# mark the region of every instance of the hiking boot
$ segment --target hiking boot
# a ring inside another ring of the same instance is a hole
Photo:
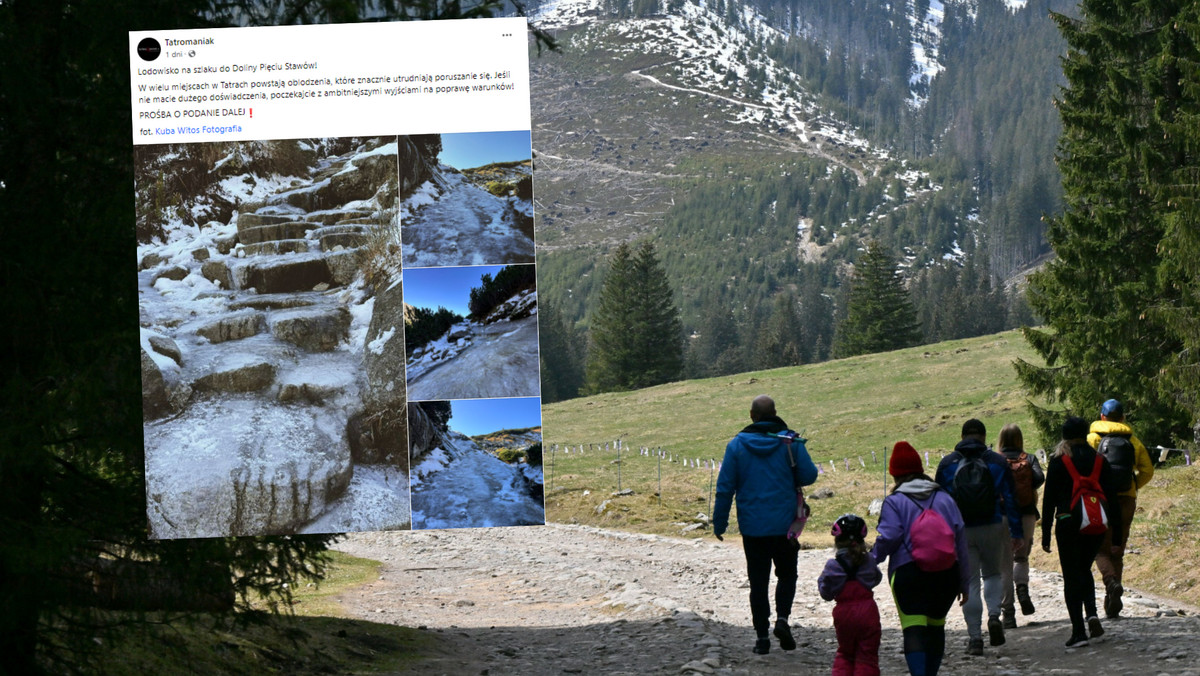
[[[1067,648],[1073,648],[1087,646],[1090,644],[1086,634],[1078,633],[1073,633],[1069,639],[1065,644]]]
[[[1104,634],[1104,630],[1098,617],[1092,616],[1087,619],[1088,630],[1091,638],[1094,639],[1098,638]]]
[[[1030,615],[1035,612],[1035,608],[1029,593],[1028,584],[1016,584],[1016,593],[1021,609],[1022,615]]]
[[[995,646],[1003,645],[1006,641],[1004,633],[1004,627],[1002,621],[996,617],[991,617],[987,623],[990,645]]]
[[[1112,579],[1105,582],[1106,594],[1104,601],[1104,608],[1106,616],[1110,619],[1117,619],[1123,607],[1123,603],[1121,597],[1123,593],[1123,588],[1120,582]]]
[[[982,638],[974,638],[969,639],[966,652],[968,655],[981,656],[984,654],[983,642]]]
[[[1002,624],[1004,629],[1014,629],[1018,627],[1015,615],[1015,609],[1011,608],[1002,608]]]
[[[791,632],[788,622],[783,620],[778,620],[775,625],[773,632],[774,636],[779,640],[780,648],[786,651],[790,651],[795,649],[797,645],[795,640]]]
[[[752,649],[753,653],[763,655],[768,654],[770,650],[770,639],[766,637],[756,639],[755,645]]]

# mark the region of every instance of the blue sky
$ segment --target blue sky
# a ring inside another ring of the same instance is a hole
[[[521,131],[499,132],[450,133],[442,134],[442,151],[439,157],[440,161],[460,170],[473,168],[496,162],[531,159],[531,141],[530,130]]]
[[[490,274],[494,277],[504,266],[487,266],[430,268],[405,269],[404,274],[404,302],[413,306],[422,307],[435,311],[440,305],[464,317],[470,313],[468,308],[470,289],[481,286],[482,274]]]
[[[451,402],[452,415],[449,424],[449,428],[469,436],[474,436],[506,429],[541,426],[540,398],[514,398],[509,399],[456,400]]]

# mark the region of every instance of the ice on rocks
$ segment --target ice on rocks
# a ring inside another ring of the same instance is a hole
[[[341,426],[320,410],[306,407],[282,407],[249,397],[197,401],[178,417],[145,426],[147,491],[150,526],[154,537],[208,537],[292,532],[322,512],[328,504],[343,494],[353,474],[349,450],[344,441],[329,433]]]

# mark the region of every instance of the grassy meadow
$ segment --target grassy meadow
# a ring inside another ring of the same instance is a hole
[[[808,450],[823,472],[807,494],[831,491],[833,496],[810,500],[814,515],[801,540],[806,547],[830,547],[828,525],[846,511],[866,516],[871,501],[885,495],[885,454],[897,440],[908,440],[933,466],[959,441],[961,424],[971,416],[985,421],[992,445],[1004,423],[1015,422],[1025,431],[1027,451],[1049,447],[1058,440],[1038,439],[1011,363],[1018,357],[1036,363],[1037,356],[1016,330],[1004,333],[822,363],[670,384],[631,392],[606,394],[547,405],[543,410],[547,520],[575,523],[661,534],[706,537],[712,532],[704,527],[685,530],[710,514],[715,471],[704,461],[720,460],[729,439],[748,423],[749,402],[760,393],[774,397],[780,416],[809,439]],[[1200,605],[1199,575],[1191,564],[1197,548],[1195,526],[1200,517],[1200,471],[1179,464],[1161,469],[1141,494],[1126,562],[1127,585]],[[1032,564],[1040,568],[1057,570],[1057,554],[1045,555],[1036,545]],[[617,439],[622,447],[618,462]]]

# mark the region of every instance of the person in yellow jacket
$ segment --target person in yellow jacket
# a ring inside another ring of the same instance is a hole
[[[1122,532],[1128,533],[1136,507],[1138,491],[1153,478],[1154,465],[1144,444],[1134,435],[1132,429],[1126,424],[1122,403],[1114,398],[1104,402],[1101,408],[1100,419],[1091,424],[1087,442],[1099,452],[1106,437],[1116,437],[1105,445],[1113,449],[1109,460],[1116,470],[1121,471],[1120,463],[1128,465],[1124,470],[1127,484],[1118,494],[1119,513],[1123,523]],[[1111,540],[1111,528],[1094,559],[1105,586],[1104,608],[1107,618],[1118,618],[1123,605],[1121,598],[1123,591],[1122,581],[1124,546],[1113,546]],[[1120,455],[1132,455],[1127,460],[1121,460]]]

